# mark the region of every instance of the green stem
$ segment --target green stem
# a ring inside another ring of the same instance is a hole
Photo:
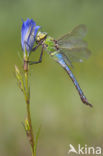
[[[30,106],[30,92],[28,80],[28,71],[29,73],[28,66],[28,61],[25,61],[24,59],[24,67],[25,79],[25,83],[26,97],[25,97],[27,108],[27,118],[29,125],[29,130],[27,132],[27,136],[29,140],[30,144],[32,148],[32,156],[36,156],[36,154],[34,148],[34,137],[33,132],[31,119]]]

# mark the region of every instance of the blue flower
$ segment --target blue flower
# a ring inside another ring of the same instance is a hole
[[[31,51],[34,45],[36,34],[37,36],[37,32],[40,27],[41,26],[36,26],[36,24],[33,20],[28,18],[26,21],[23,21],[21,32],[21,45],[24,52],[25,54],[25,48],[27,50],[28,54],[28,56]]]

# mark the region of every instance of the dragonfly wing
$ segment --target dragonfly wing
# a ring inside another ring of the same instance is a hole
[[[88,59],[88,57],[89,57],[91,53],[89,49],[87,48],[71,48],[73,49],[62,48],[61,50],[60,48],[60,53],[64,54],[66,57],[67,58],[68,58],[72,64],[72,62],[82,62],[86,59]],[[67,60],[66,58],[66,63],[67,61]],[[64,58],[65,60],[65,57]]]
[[[81,62],[86,59],[90,56],[90,51],[88,50],[88,46],[87,42],[82,39],[85,37],[85,36],[87,32],[86,26],[84,25],[80,25],[76,27],[71,31],[71,32],[63,36],[59,39],[58,38],[57,43],[61,53],[65,55],[66,57],[67,58],[72,62]],[[66,58],[66,63],[67,61],[67,60]]]
[[[70,39],[66,41],[62,41],[62,42],[58,44],[60,48],[65,48],[69,49],[76,48],[86,48],[88,45],[86,41],[78,39]]]
[[[76,27],[69,33],[63,36],[57,40],[57,42],[59,45],[63,45],[61,44],[68,41],[76,40],[80,40],[83,39],[86,35],[87,34],[87,30],[85,25],[82,24]]]
[[[65,48],[69,49],[74,48],[86,48],[88,46],[87,42],[82,39],[85,37],[85,36],[87,32],[87,30],[85,26],[86,25],[80,25],[78,26],[72,30],[73,31],[69,33],[60,38],[57,42],[58,46],[61,48]]]

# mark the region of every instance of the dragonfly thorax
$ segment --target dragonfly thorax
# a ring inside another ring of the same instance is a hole
[[[53,38],[49,36],[48,35],[46,39],[45,39],[43,43],[44,43],[44,46],[46,50],[50,53],[51,53],[57,50],[55,42]]]

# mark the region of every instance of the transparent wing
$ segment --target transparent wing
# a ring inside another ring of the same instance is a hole
[[[71,43],[72,41],[75,42],[79,40],[81,40],[86,36],[87,32],[86,26],[82,24],[83,25],[80,25],[76,27],[69,33],[63,36],[57,40],[57,43],[60,45],[64,44],[66,41],[66,43],[70,41]]]
[[[83,48],[89,46],[87,44],[83,39],[87,33],[87,30],[85,25],[80,25],[76,27],[71,31],[71,32],[63,36],[58,40],[57,41],[57,45],[58,43],[59,47],[64,48],[71,48],[69,49],[74,48]]]
[[[64,58],[66,61],[67,63],[69,59],[69,64],[73,62],[81,62],[86,59],[90,56],[90,52],[87,47],[88,47],[88,46],[87,42],[83,40],[83,39],[87,33],[87,30],[85,25],[80,25],[76,27],[75,27],[71,32],[63,36],[59,39],[57,41],[58,46],[60,50],[59,52],[63,54],[65,56]]]
[[[61,48],[65,48],[69,49],[76,48],[86,48],[88,45],[86,41],[78,39],[70,39],[67,41],[62,41],[62,43],[58,43],[60,49]]]
[[[60,49],[59,53],[62,53],[64,55],[64,59],[66,62],[66,63],[70,64],[71,61],[71,63],[74,62],[82,62],[86,59],[88,59],[88,57],[89,57],[91,53],[89,49],[87,48],[73,48],[71,49],[64,48]]]

